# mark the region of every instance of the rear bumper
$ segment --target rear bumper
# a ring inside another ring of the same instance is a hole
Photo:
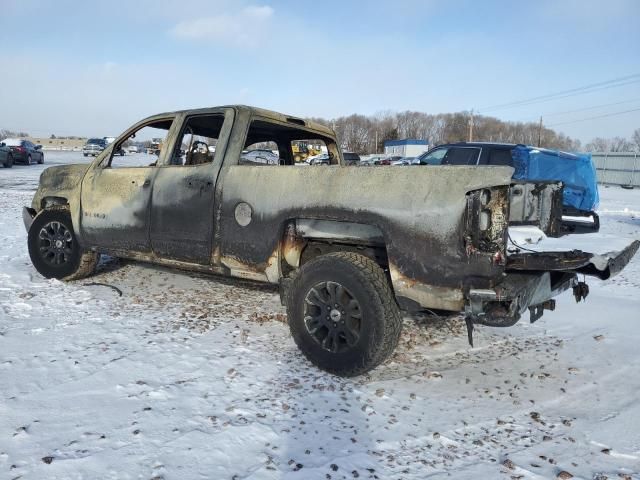
[[[552,310],[556,307],[553,298],[568,289],[573,288],[577,302],[589,295],[586,283],[578,282],[578,274],[590,275],[605,280],[619,273],[629,262],[640,247],[640,241],[636,240],[621,250],[604,254],[594,254],[578,250],[568,251],[550,251],[522,253],[510,255],[507,261],[506,276],[500,285],[491,289],[470,289],[466,295],[465,312],[469,320],[474,323],[492,326],[510,326],[516,323],[528,308],[530,312],[532,322],[538,319],[546,308]]]
[[[27,232],[28,232],[33,222],[33,220],[37,214],[37,212],[32,208],[27,207],[23,207],[22,212],[22,216],[24,225]]]
[[[544,309],[554,310],[555,306],[553,298],[568,289],[579,285],[576,273],[550,272],[540,272],[538,273],[508,273],[504,281],[497,287],[492,289],[470,289],[467,298],[467,303],[465,307],[465,314],[473,323],[499,327],[505,327],[514,325],[528,309],[531,313],[531,321],[535,321],[541,316]]]
[[[509,255],[507,263],[507,270],[516,270],[520,272],[531,271],[573,272],[597,277],[605,280],[619,273],[629,262],[640,247],[640,240],[635,240],[622,250],[601,254],[594,254],[580,250],[564,251],[545,251],[513,254]]]

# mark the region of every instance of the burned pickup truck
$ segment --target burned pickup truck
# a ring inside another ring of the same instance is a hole
[[[31,206],[23,209],[31,260],[44,277],[72,280],[92,274],[101,253],[190,270],[278,284],[294,341],[312,363],[330,372],[347,376],[362,374],[380,364],[395,349],[401,333],[401,310],[433,309],[465,313],[470,331],[474,324],[511,326],[529,309],[533,320],[553,304],[552,297],[571,287],[579,300],[586,294],[586,286],[576,280],[579,273],[606,279],[624,267],[639,247],[636,241],[621,251],[602,256],[576,250],[555,252],[507,252],[512,167],[440,166],[422,169],[346,166],[332,129],[295,117],[242,105],[165,113],[145,119],[127,130],[89,164],[52,167],[44,171]],[[329,165],[296,165],[293,146],[302,141],[328,151]],[[162,139],[159,155],[138,154],[115,156],[133,137],[138,144]],[[263,148],[278,152],[278,162],[259,162],[245,152]]]

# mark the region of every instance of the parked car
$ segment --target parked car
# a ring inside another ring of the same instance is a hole
[[[379,157],[375,160],[373,161],[374,165],[392,165],[393,163],[394,162],[399,161],[404,157],[399,155],[388,156],[390,155],[386,156]]]
[[[360,164],[366,166],[371,166],[375,165],[375,162],[380,160],[381,159],[385,157],[381,155],[371,154],[370,154],[368,155],[361,156],[361,159]]]
[[[126,149],[121,145],[117,147],[116,146],[115,154],[117,155],[124,156],[126,153]],[[106,143],[105,148],[115,141],[116,137],[108,136],[107,137],[103,137]]]
[[[357,153],[351,152],[343,152],[343,156],[345,163],[345,165],[352,166],[356,165],[360,165],[360,157]]]
[[[563,185],[563,216],[589,218],[589,222],[571,219],[562,220],[563,228],[568,232],[599,230],[599,217],[595,211],[599,198],[595,168],[589,154],[575,154],[518,144],[477,142],[471,143],[462,142],[458,143],[441,145],[417,157],[421,165],[497,165],[514,167],[514,180],[531,181],[561,181]]]
[[[416,157],[403,157],[400,159],[392,162],[391,165],[398,166],[403,166],[412,165],[416,164],[417,160]]]
[[[33,163],[44,164],[44,154],[42,151],[42,145],[36,145],[27,140],[14,138],[8,138],[2,141],[5,145],[9,147],[11,151],[11,155],[13,159],[13,163],[23,163],[29,165]]]
[[[260,164],[275,165],[279,164],[279,156],[275,154],[270,150],[266,149],[254,149],[256,150],[243,151],[241,155],[241,159],[244,164]]]
[[[87,157],[88,156],[97,156],[108,146],[108,142],[103,138],[89,138],[83,148],[83,156]]]
[[[11,168],[13,165],[13,158],[12,153],[10,147],[6,146],[4,142],[0,142],[0,164],[5,168]]]
[[[142,120],[125,131],[115,142],[122,145],[143,128],[150,126],[168,131],[156,164],[126,169],[112,168],[122,161],[108,148],[92,163],[51,167],[43,172],[30,206],[23,209],[29,255],[35,268],[43,277],[72,280],[93,274],[101,253],[190,270],[277,284],[294,341],[312,364],[338,375],[353,376],[367,372],[388,358],[398,344],[402,327],[401,309],[412,311],[432,309],[464,313],[470,339],[474,323],[504,328],[513,325],[528,311],[533,322],[547,309],[555,308],[553,297],[572,287],[577,301],[587,297],[587,285],[577,279],[586,275],[607,279],[621,271],[637,251],[640,241],[630,241],[622,250],[599,254],[578,250],[569,236],[564,249],[512,252],[507,250],[512,167],[487,168],[439,166],[431,168],[347,168],[333,129],[314,122],[248,106],[230,106],[164,113]],[[183,142],[183,136],[169,132],[188,132],[197,136],[216,138],[221,148],[215,162],[176,164],[172,161]],[[304,139],[324,143],[336,168],[297,168],[292,143]],[[250,141],[277,143],[281,162],[277,165],[243,165],[241,149]]]
[[[330,159],[328,154],[321,154],[309,158],[305,161],[310,165],[329,165],[330,163]]]

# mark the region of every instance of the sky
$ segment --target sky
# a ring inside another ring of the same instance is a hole
[[[0,128],[25,131],[35,136],[50,135],[115,136],[140,119],[163,111],[239,103],[248,104],[296,115],[331,118],[356,113],[371,115],[384,111],[413,110],[434,113],[472,110],[506,120],[535,121],[542,115],[544,124],[586,142],[597,136],[630,136],[640,125],[640,76],[629,84],[512,108],[490,109],[496,106],[640,73],[640,0],[548,0],[526,1],[498,0],[371,0],[367,1],[309,0],[108,0],[80,1],[0,0]],[[635,112],[588,120],[584,118],[635,109]]]

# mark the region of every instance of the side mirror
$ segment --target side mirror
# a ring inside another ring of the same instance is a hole
[[[38,150],[40,150],[42,147],[42,145],[38,144],[39,145],[35,145],[35,149]]]
[[[0,147],[4,147],[7,145],[3,142],[0,142]]]

